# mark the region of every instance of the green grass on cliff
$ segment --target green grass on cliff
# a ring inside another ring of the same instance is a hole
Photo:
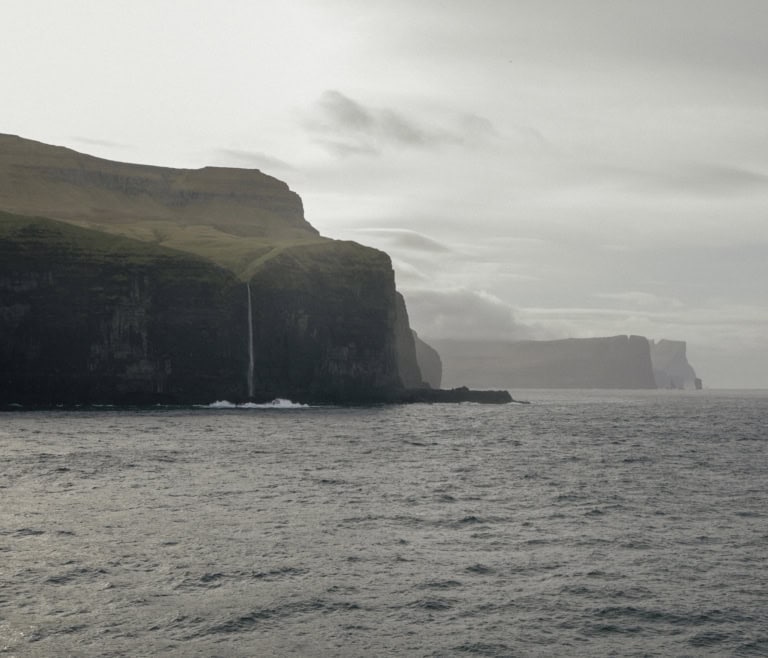
[[[47,145],[14,136],[0,134],[0,209],[18,215],[44,217],[100,232],[101,238],[86,239],[97,253],[108,253],[113,243],[105,236],[110,235],[138,240],[149,245],[147,249],[133,248],[134,257],[151,253],[149,246],[164,247],[196,255],[222,266],[243,280],[248,279],[269,264],[284,263],[286,267],[322,273],[378,263],[382,254],[373,249],[323,238],[305,219],[301,200],[285,183],[256,170],[232,168],[177,169],[107,161],[64,148]]]
[[[348,241],[325,240],[318,242],[277,246],[251,264],[240,276],[245,280],[251,280],[264,287],[275,289],[293,289],[302,290],[329,284],[339,292],[343,290],[360,289],[362,284],[373,276],[383,282],[390,280],[394,287],[394,275],[389,257],[386,253]]]
[[[84,228],[67,223],[46,218],[21,216],[0,211],[0,257],[5,265],[16,265],[22,268],[33,259],[45,259],[52,263],[64,260],[75,261],[81,259],[91,265],[108,264],[128,268],[154,266],[159,263],[184,265],[189,274],[191,269],[210,270],[213,263],[196,255],[121,236]]]
[[[260,275],[265,276],[276,286],[291,286],[307,276],[333,276],[342,284],[342,278],[351,283],[356,275],[373,270],[391,273],[391,262],[385,253],[356,243],[319,237],[300,240],[269,241],[257,238],[233,236],[208,226],[184,227],[171,224],[137,222],[134,226],[122,225],[127,230],[116,232],[90,228],[47,218],[22,216],[0,211],[0,254],[6,261],[17,260],[23,265],[24,259],[34,255],[49,254],[74,256],[80,254],[90,263],[119,263],[124,266],[153,264],[160,260],[181,260],[220,265],[244,281]]]
[[[97,224],[90,222],[77,224],[95,230],[122,236],[197,255],[225,267],[239,276],[244,276],[244,273],[254,261],[266,255],[276,246],[284,246],[297,241],[282,239],[275,240],[249,236],[240,236],[222,231],[214,226],[177,224],[173,222],[136,220],[135,222],[121,222],[117,224]],[[308,242],[320,242],[326,239],[317,237],[304,240]]]
[[[302,238],[239,236],[227,233],[213,226],[205,225],[182,225],[171,222],[138,220],[134,222],[122,222],[118,224],[95,224],[87,221],[76,225],[93,229],[108,234],[118,235],[197,255],[225,267],[244,280],[252,275],[258,268],[258,264],[287,248],[306,245],[329,244],[336,242],[318,235]]]
[[[87,250],[91,261],[102,259],[110,260],[118,251],[125,264],[145,263],[160,256],[167,258],[197,257],[218,264],[242,278],[254,271],[253,263],[285,247],[298,244],[328,243],[332,241],[324,238],[278,243],[259,238],[230,235],[210,226],[182,226],[168,222],[137,222],[106,226],[87,223],[79,224],[39,217],[30,217],[0,211],[0,240],[13,240],[17,249],[72,250]]]

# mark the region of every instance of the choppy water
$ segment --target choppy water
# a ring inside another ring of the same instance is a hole
[[[530,392],[531,406],[422,405],[355,409],[238,409],[0,413],[0,656],[435,656],[768,655],[768,393],[704,393]]]

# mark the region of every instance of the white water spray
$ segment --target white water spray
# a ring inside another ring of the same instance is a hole
[[[254,396],[254,359],[253,336],[252,302],[250,284],[247,282],[248,304],[247,302],[248,314],[248,348],[249,360],[247,380],[248,388],[248,396],[251,400]]]

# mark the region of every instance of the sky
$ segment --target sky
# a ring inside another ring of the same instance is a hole
[[[0,131],[116,160],[177,167],[228,166],[256,168],[286,181],[302,198],[307,219],[325,235],[371,245],[389,252],[415,329],[426,338],[539,339],[633,334],[688,341],[688,358],[707,387],[768,387],[768,2],[760,0],[340,0],[2,0]]]

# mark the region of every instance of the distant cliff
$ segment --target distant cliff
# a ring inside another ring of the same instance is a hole
[[[600,338],[569,339],[551,341],[481,342],[453,340],[429,340],[441,355],[443,366],[443,384],[448,387],[465,384],[471,387],[557,388],[651,389],[656,387],[651,363],[649,341],[642,336],[615,336]]]
[[[421,379],[404,304],[396,293],[391,262],[385,253],[353,243],[322,238],[304,219],[301,201],[284,183],[254,170],[214,168],[183,170],[111,162],[12,136],[0,135],[0,212],[0,249],[0,401],[25,403],[159,401],[209,401],[224,397],[237,400],[288,397],[299,401],[351,402],[393,398],[393,393]]]
[[[656,387],[667,389],[698,389],[703,385],[692,367],[688,362],[686,353],[687,347],[685,342],[664,339],[657,341],[651,341],[650,346],[652,363]]]
[[[432,347],[419,337],[417,333],[413,330],[413,336],[415,344],[416,359],[424,382],[434,389],[440,388],[442,384],[442,362],[439,353]]]
[[[403,386],[407,388],[413,388],[418,389],[423,387],[424,383],[417,357],[414,336],[410,327],[405,301],[401,294],[397,292],[395,302],[395,336],[398,358],[398,368]]]

